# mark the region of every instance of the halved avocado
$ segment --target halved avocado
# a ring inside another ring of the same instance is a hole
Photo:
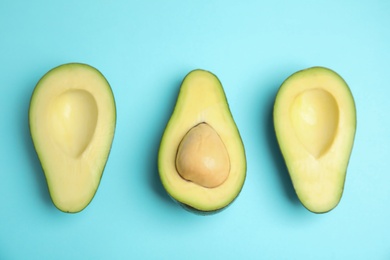
[[[108,158],[112,143],[116,124],[116,108],[113,94],[109,84],[103,75],[97,69],[85,64],[72,63],[59,66],[51,70],[43,76],[37,84],[32,95],[29,112],[29,122],[32,139],[46,178],[49,190],[53,203],[60,211],[73,213],[81,211],[90,203],[98,188],[106,162]]]
[[[356,111],[353,96],[347,84],[335,71],[322,67],[312,67],[295,73],[285,80],[277,94],[274,106],[274,125],[278,142],[286,163],[294,188],[301,203],[309,210],[316,213],[322,213],[327,212],[336,207],[342,197],[348,164],[353,145],[356,127]]]
[[[216,213],[228,206],[239,194],[243,186],[246,176],[246,160],[244,147],[238,130],[230,111],[222,85],[215,75],[205,70],[193,70],[183,80],[175,108],[163,134],[158,157],[158,169],[163,186],[171,197],[186,209],[203,215]]]

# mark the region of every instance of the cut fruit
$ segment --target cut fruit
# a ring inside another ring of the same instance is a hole
[[[222,85],[216,76],[205,70],[194,70],[187,75],[182,83],[180,91],[174,111],[166,127],[161,143],[158,158],[158,166],[161,180],[164,187],[171,197],[186,209],[204,215],[218,212],[230,204],[239,194],[243,186],[246,175],[246,160],[244,147],[238,130],[231,114]]]
[[[79,212],[89,204],[97,191],[111,147],[116,125],[116,111],[114,97],[108,82],[100,72],[89,65],[77,63],[70,63],[54,68],[43,76],[36,86],[32,95],[29,112],[29,122],[32,139],[43,169],[53,203],[60,210],[66,212]]]
[[[314,67],[294,73],[283,83],[278,92],[274,106],[274,126],[279,145],[287,166],[293,185],[298,197],[304,206],[309,210],[316,213],[322,213],[332,210],[339,202],[343,192],[347,168],[353,145],[356,127],[356,112],[354,100],[349,88],[343,79],[336,73],[329,69],[321,67]]]

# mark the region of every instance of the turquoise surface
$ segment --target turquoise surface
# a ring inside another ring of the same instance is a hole
[[[38,1],[4,0],[0,2],[0,206],[0,259],[390,259],[390,181],[389,166],[390,121],[389,82],[390,60],[390,1],[174,1]],[[66,62],[83,62],[98,68],[111,84],[117,103],[117,128],[111,152],[98,192],[90,205],[78,215],[59,212],[51,202],[43,172],[31,141],[28,125],[29,102],[35,83],[50,69]],[[231,110],[241,134],[247,153],[247,179],[241,194],[229,208],[219,214],[205,217],[194,215],[182,209],[168,197],[159,180],[157,168],[157,154],[162,133],[174,107],[181,79],[195,67],[210,70],[218,76],[224,86]],[[327,214],[317,215],[306,210],[297,199],[276,142],[272,120],[272,108],[276,92],[283,80],[295,71],[316,65],[328,67],[336,71],[347,81],[355,98],[358,124],[354,147],[349,165],[343,198],[337,208]]]

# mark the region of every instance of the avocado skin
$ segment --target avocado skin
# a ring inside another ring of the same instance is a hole
[[[207,216],[214,215],[222,211],[227,208],[230,204],[220,209],[212,211],[204,211],[198,210],[192,207],[182,203],[178,202],[179,205],[187,211],[194,214],[202,216]]]
[[[229,207],[235,200],[239,195],[239,193],[234,200],[226,206],[222,208],[216,210],[210,211],[205,211],[199,210],[190,206],[175,200],[175,199],[171,198],[177,203],[183,208],[187,211],[194,214],[202,216],[209,216],[214,215],[223,211]]]
[[[30,118],[31,102],[33,98],[39,84],[44,77],[52,71],[56,69],[61,67],[66,66],[78,65],[87,66],[95,70],[105,78],[105,76],[96,68],[90,65],[85,63],[75,62],[65,63],[52,68],[43,75],[39,80],[35,86],[30,98],[28,114],[28,123],[29,127],[30,137],[34,146],[34,150],[40,164],[45,177],[47,190],[50,196],[51,201],[54,206],[60,211],[64,213],[73,214],[79,213],[89,206],[93,200],[97,192],[98,188],[96,189],[90,201],[84,207],[77,211],[65,211],[58,207],[54,202],[50,193],[46,175],[45,173],[45,169],[40,160],[37,152],[37,148],[32,135],[31,127],[30,122]],[[116,127],[114,127],[113,139],[109,148],[108,155],[104,165],[102,169],[102,173],[99,179],[99,183],[98,187],[100,186],[100,183],[111,152],[112,147],[115,136]],[[112,90],[111,86],[107,79],[107,83],[111,92],[114,104],[114,107],[116,107],[115,97]],[[114,111],[114,126],[116,126],[117,120],[116,108]]]
[[[203,211],[195,208],[179,201],[175,199],[167,193],[170,198],[176,203],[180,206],[187,211],[196,215],[203,216],[209,216],[214,215],[223,211],[233,204],[233,203],[237,198],[240,194],[242,190],[242,187],[241,189],[235,198],[229,204],[222,208],[211,211]]]

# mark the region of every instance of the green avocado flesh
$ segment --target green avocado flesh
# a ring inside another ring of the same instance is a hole
[[[300,201],[307,209],[315,213],[322,213],[327,212],[336,207],[340,200],[343,192],[348,164],[353,145],[356,127],[356,112],[354,100],[350,90],[346,83],[338,74],[331,70],[323,67],[313,67],[308,69],[297,72],[284,81],[277,94],[274,106],[274,125],[277,139],[284,158],[295,190]]]
[[[54,204],[60,211],[73,213],[81,211],[91,202],[98,188],[111,147],[115,130],[116,120],[116,109],[113,94],[109,84],[102,74],[97,70],[89,65],[77,63],[71,63],[62,65],[51,70],[42,77],[36,86],[32,95],[29,112],[29,121],[31,136],[46,178],[50,195]]]
[[[163,186],[171,197],[186,209],[196,213],[205,214],[218,212],[230,204],[239,194],[243,186],[246,176],[246,160],[244,147],[239,133],[230,111],[222,85],[216,76],[208,71],[200,70],[194,70],[187,75],[182,83],[176,105],[172,115],[167,125],[161,141],[158,158],[158,169]]]

